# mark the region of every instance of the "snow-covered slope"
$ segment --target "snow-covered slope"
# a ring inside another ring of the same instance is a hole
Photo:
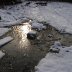
[[[0,52],[0,59],[6,54],[1,51]]]
[[[40,21],[44,22],[43,21],[48,23],[60,31],[64,33],[71,33],[72,35],[72,4],[66,3],[62,3],[56,2],[48,3],[47,6],[44,6],[36,5],[35,2],[31,2],[27,7],[26,4],[28,2],[24,2],[24,3],[12,6],[8,6],[3,9],[0,9],[0,15],[2,19],[1,21],[0,19],[0,26],[4,25],[8,25],[11,24],[9,25],[17,23],[22,20],[28,18],[34,19],[33,20],[38,22],[38,21],[42,22]]]
[[[61,44],[57,42],[55,42],[55,43],[52,47],[51,45],[51,50],[53,47],[53,51],[55,48],[59,48],[60,50],[60,52],[58,53],[48,53],[45,58],[43,58],[35,68],[36,71],[34,72],[72,72],[72,46],[68,47],[58,46]]]
[[[33,4],[32,3],[31,7],[26,7],[26,15],[29,17],[38,21],[43,21],[49,23],[51,24],[49,25],[51,25],[62,32],[72,33],[72,19],[71,21],[72,17],[72,4],[64,3],[48,3],[48,5],[46,6],[36,6]]]

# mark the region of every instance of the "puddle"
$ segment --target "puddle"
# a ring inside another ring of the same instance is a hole
[[[48,26],[46,30],[43,30],[39,32],[38,33],[37,31],[38,35],[37,39],[33,40],[28,40],[27,38],[27,34],[30,30],[31,32],[31,27],[30,25],[26,23],[25,25],[12,26],[11,29],[11,31],[10,31],[6,34],[3,36],[10,36],[14,38],[14,40],[9,43],[1,48],[1,50],[5,52],[6,53],[5,57],[2,57],[4,58],[0,60],[0,72],[34,72],[34,68],[43,57],[45,57],[46,53],[48,53],[48,51],[51,45],[56,41],[60,41],[63,45],[68,45],[66,46],[72,45],[72,35],[66,34],[61,34],[52,27],[50,26]]]

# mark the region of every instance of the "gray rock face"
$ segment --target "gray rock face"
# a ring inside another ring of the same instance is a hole
[[[33,31],[31,33],[30,31],[27,35],[27,38],[32,40],[36,39],[37,35],[37,33]]]

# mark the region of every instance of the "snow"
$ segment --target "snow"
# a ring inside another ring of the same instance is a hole
[[[0,59],[6,54],[1,51],[0,52]]]
[[[40,23],[34,22],[33,22],[32,24],[32,28],[35,29],[39,30],[46,29],[46,28],[47,27]]]
[[[32,34],[36,35],[37,34],[36,31],[31,31],[29,32],[28,33],[28,34]]]
[[[72,4],[66,3],[57,3],[59,2],[55,3],[56,2],[52,3],[48,3],[48,5],[46,6],[39,6],[33,7],[35,6],[31,7],[26,7],[26,12],[27,16],[38,21],[43,22],[43,21],[49,23],[50,25],[54,27],[60,31],[64,33],[72,33],[72,19],[71,21],[72,15]]]
[[[9,28],[0,28],[0,36],[1,36],[10,30]]]
[[[9,42],[13,39],[13,38],[9,36],[7,37],[6,37],[2,39],[0,39],[0,46],[1,46]]]
[[[72,72],[72,46],[68,47],[60,46],[62,45],[58,42],[55,42],[53,46],[51,46],[51,50],[53,47],[53,50],[56,48],[60,49],[60,52],[58,53],[53,53],[49,52],[45,57],[46,58],[43,58],[35,68],[36,71],[34,72]]]
[[[4,9],[0,9],[0,15],[2,19],[1,21],[0,19],[0,26],[9,25],[15,24],[19,24],[21,21],[22,19],[22,21],[30,18],[31,19],[36,22],[37,22],[37,24],[36,26],[36,23],[33,23],[33,27],[35,28],[36,27],[37,28],[38,26],[40,30],[41,29],[40,26],[43,26],[39,23],[38,22],[45,22],[56,28],[58,30],[63,33],[71,33],[72,35],[72,4],[68,3],[53,2],[47,4],[47,6],[44,6],[36,5],[36,2],[30,2],[30,3],[27,7],[26,5],[27,1],[25,1],[25,2],[20,4],[9,6],[5,6],[5,8]]]

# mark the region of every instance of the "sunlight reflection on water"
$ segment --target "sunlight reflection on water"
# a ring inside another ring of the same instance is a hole
[[[16,40],[17,38],[18,43],[17,41],[19,48],[21,48],[25,47],[26,49],[27,45],[28,47],[30,43],[28,39],[27,38],[27,33],[31,31],[31,25],[30,24],[26,22],[25,24],[24,22],[22,26],[14,26],[13,29],[13,35]]]
[[[31,32],[31,26],[29,25],[25,25],[21,27],[22,32],[25,34],[27,34],[30,30]]]

